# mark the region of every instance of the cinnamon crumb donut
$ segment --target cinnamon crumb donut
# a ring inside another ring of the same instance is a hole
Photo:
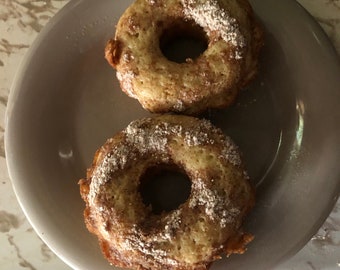
[[[188,270],[207,269],[214,260],[221,258],[221,254],[244,253],[246,244],[254,237],[242,231],[241,226],[246,215],[254,203],[254,191],[244,170],[237,146],[217,128],[208,121],[186,116],[164,115],[132,121],[126,128],[107,141],[96,153],[92,167],[88,170],[86,179],[80,180],[80,193],[86,204],[84,215],[88,230],[97,236],[103,253],[109,262],[118,267],[137,269],[177,269]],[[151,206],[144,203],[140,191],[141,179],[149,168],[162,168],[164,166],[182,170],[191,180],[191,191],[187,200],[175,209],[155,214]]]
[[[152,112],[160,113],[172,111],[188,114],[197,114],[209,108],[218,108],[225,107],[233,103],[240,89],[250,82],[257,72],[258,54],[263,42],[262,31],[247,0],[136,0],[124,13],[117,24],[115,37],[109,41],[105,49],[105,56],[109,64],[117,70],[116,74],[122,89],[127,95],[138,100],[144,108]],[[164,54],[163,48],[170,40],[187,37],[205,42],[206,46],[197,58],[188,58],[183,62],[179,63],[169,60]]]

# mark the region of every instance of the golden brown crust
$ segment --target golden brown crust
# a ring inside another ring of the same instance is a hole
[[[125,129],[110,139],[96,152],[92,167],[88,170],[86,179],[79,180],[81,196],[87,204],[84,213],[87,229],[98,237],[104,256],[113,264],[119,267],[135,269],[165,269],[188,270],[207,269],[212,261],[220,258],[221,254],[242,253],[250,239],[249,235],[244,233],[241,228],[243,219],[254,204],[254,191],[243,168],[238,149],[234,143],[208,121],[186,116],[164,115],[134,121]],[[185,172],[191,180],[191,192],[188,200],[172,211],[154,215],[151,208],[143,203],[139,188],[141,177],[148,168],[160,166],[162,164],[175,166]]]
[[[110,65],[112,66],[116,66],[118,64],[121,52],[121,47],[119,41],[117,41],[113,39],[112,39],[108,41],[105,50],[105,57]]]
[[[117,77],[120,82],[122,90],[131,97],[138,99],[143,107],[152,112],[166,112],[170,111],[194,114],[201,112],[208,108],[219,108],[227,106],[233,103],[240,89],[250,82],[254,77],[257,71],[258,55],[263,43],[263,37],[261,28],[255,18],[251,7],[246,0],[213,0],[207,1],[185,0],[136,0],[124,13],[118,23],[115,38],[108,42],[105,52],[106,59],[117,71]],[[160,38],[165,31],[174,27],[179,28],[187,28],[191,23],[202,28],[208,39],[208,47],[197,59],[188,59],[183,64],[170,61],[164,56],[160,48]],[[119,46],[118,55],[116,48],[117,42]]]

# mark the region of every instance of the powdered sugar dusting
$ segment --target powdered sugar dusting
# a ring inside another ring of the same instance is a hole
[[[163,230],[160,230],[151,234],[147,234],[140,228],[136,226],[133,227],[128,235],[124,238],[123,245],[125,250],[134,251],[139,250],[142,254],[151,256],[153,260],[155,260],[163,264],[165,262],[170,265],[178,265],[178,262],[175,260],[170,258],[168,253],[164,246],[167,246],[168,242],[173,240],[176,232],[181,226],[181,210],[175,210],[170,213],[165,217],[164,222]]]
[[[123,72],[117,71],[116,74],[117,78],[120,82],[122,86],[122,89],[131,97],[136,99],[137,97],[135,93],[134,94],[133,86],[132,82],[135,77],[136,76],[134,72],[130,70],[129,70],[125,72]]]
[[[183,101],[179,100],[178,99],[174,106],[174,110],[178,112],[181,112],[185,110],[186,106],[184,105]]]
[[[88,197],[91,204],[95,204],[95,198],[100,192],[103,185],[110,181],[112,174],[119,170],[123,171],[133,160],[142,159],[148,156],[153,155],[157,156],[159,164],[162,162],[167,163],[170,157],[169,150],[169,140],[172,138],[178,138],[184,142],[189,147],[197,146],[212,145],[217,144],[221,146],[220,157],[223,161],[228,162],[235,166],[241,165],[241,161],[237,146],[232,141],[229,137],[224,136],[221,130],[217,129],[207,120],[199,120],[192,128],[184,127],[180,124],[157,120],[153,118],[145,118],[131,122],[123,132],[125,136],[123,141],[115,145],[96,167],[92,175],[90,190]]]
[[[123,243],[123,249],[129,251],[135,252],[137,250],[141,252],[144,256],[153,258],[153,260],[158,262],[159,263],[165,262],[168,264],[172,265],[176,265],[178,263],[170,258],[169,259],[167,252],[163,249],[157,248],[154,246],[158,243],[153,242],[149,242],[145,240],[141,233],[141,232],[136,230],[136,231],[129,235],[125,237],[125,241]]]
[[[163,232],[160,233],[159,237],[157,235],[155,239],[157,241],[165,241],[163,240],[169,241],[173,240],[174,236],[175,236],[176,232],[180,227],[182,222],[181,215],[181,211],[177,210],[175,210],[167,216],[165,220],[165,224]],[[161,239],[159,239],[160,236]]]
[[[242,215],[240,202],[231,200],[231,192],[227,187],[231,183],[226,179],[211,179],[220,176],[207,171],[200,173],[198,169],[192,168],[188,172],[192,181],[190,198],[181,206],[175,210],[157,215],[151,213],[149,208],[145,208],[141,205],[137,206],[132,202],[142,200],[139,196],[135,197],[139,183],[138,180],[130,182],[125,172],[130,168],[136,168],[134,177],[138,178],[146,166],[162,163],[172,164],[176,162],[174,150],[178,147],[184,147],[190,154],[205,151],[206,155],[213,154],[216,161],[216,166],[225,166],[225,160],[231,164],[239,164],[239,158],[236,147],[230,139],[208,121],[184,116],[163,115],[157,117],[145,118],[131,122],[125,129],[109,140],[97,153],[95,162],[89,183],[88,203],[87,207],[91,210],[89,219],[96,230],[100,231],[99,237],[110,243],[113,250],[117,250],[120,256],[130,256],[140,267],[147,266],[161,269],[165,264],[168,268],[175,269],[182,267],[182,257],[177,254],[184,245],[192,245],[192,238],[195,234],[188,227],[195,213],[200,217],[194,225],[195,229],[220,227],[226,231],[229,226],[234,227]],[[206,235],[219,242],[219,233]],[[125,191],[127,197],[122,198]],[[201,258],[199,253],[195,258]]]
[[[217,0],[204,1],[200,0],[181,0],[182,4],[184,8],[184,14],[187,18],[192,19],[198,24],[205,29],[207,29],[211,32],[219,33],[223,40],[232,44],[237,48],[243,48],[245,45],[245,39],[240,30],[237,22],[235,18],[230,15],[227,11],[220,6]],[[234,58],[238,59],[242,58],[242,53],[238,49],[235,53]]]
[[[235,166],[241,166],[242,163],[239,151],[239,149],[233,141],[228,137],[227,136],[224,140],[223,146],[221,150],[221,153],[220,158],[221,158]]]
[[[143,119],[134,121],[128,125],[124,132],[126,136],[126,141],[130,144],[134,145],[140,153],[147,154],[145,153],[152,152],[165,153],[168,140],[168,136],[173,133],[173,132],[167,123],[154,124],[151,118],[147,118]]]
[[[159,152],[165,152],[168,145],[169,138],[174,137],[182,138],[188,146],[197,146],[217,143],[211,136],[212,133],[217,132],[216,128],[214,128],[210,122],[206,120],[199,121],[195,127],[189,128],[183,128],[183,126],[179,124],[163,122],[153,123],[153,118],[146,118],[132,122],[126,129],[125,132],[127,136],[127,141],[134,144],[137,147],[144,153],[151,150]]]
[[[194,193],[189,202],[189,207],[193,208],[197,206],[203,206],[205,210],[205,213],[211,220],[219,222],[220,227],[225,228],[228,224],[232,224],[238,216],[240,214],[240,210],[231,206],[231,204],[227,196],[222,196],[218,195],[217,190],[208,188],[206,184],[203,179],[196,179],[193,183],[192,188]]]
[[[124,170],[128,162],[136,158],[134,152],[130,150],[122,144],[118,144],[104,157],[100,165],[96,167],[92,174],[92,178],[89,192],[88,197],[90,204],[95,204],[95,198],[100,191],[102,186],[106,184],[111,178],[112,173],[118,170]]]

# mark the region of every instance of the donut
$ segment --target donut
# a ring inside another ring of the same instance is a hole
[[[254,191],[241,160],[240,151],[233,141],[208,121],[189,116],[177,115],[158,115],[156,116],[134,120],[123,130],[108,140],[96,152],[92,166],[88,169],[86,178],[80,180],[80,193],[86,204],[84,212],[85,223],[89,231],[97,236],[104,256],[112,264],[118,267],[133,269],[208,269],[212,262],[220,258],[223,254],[242,253],[246,250],[246,246],[254,237],[242,230],[243,221],[254,204],[255,199]],[[187,174],[191,186],[188,198],[172,210],[165,210],[155,213],[152,205],[145,203],[140,189],[150,172],[165,168]]]
[[[136,0],[123,14],[118,21],[114,38],[110,39],[105,48],[105,57],[110,65],[116,69],[116,76],[120,83],[121,89],[129,96],[138,100],[146,110],[156,113],[175,112],[185,114],[197,115],[209,108],[225,108],[233,103],[240,89],[247,85],[254,77],[257,71],[258,55],[263,42],[262,31],[247,0]],[[168,58],[164,53],[167,44],[182,38],[187,38],[195,40],[203,46],[203,52],[196,57],[188,57],[179,63]]]

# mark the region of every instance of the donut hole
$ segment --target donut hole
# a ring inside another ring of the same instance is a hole
[[[182,63],[189,62],[197,58],[207,49],[208,45],[208,39],[202,27],[201,27],[192,21],[174,20],[163,32],[160,38],[160,48],[164,56],[169,60],[178,63]]]
[[[174,166],[160,165],[162,166],[154,166],[147,169],[143,174],[140,180],[139,192],[140,192],[143,202],[147,207],[151,205],[152,212],[157,215],[163,212],[168,212],[176,209],[189,198],[191,191],[191,181],[187,175],[180,169]]]

